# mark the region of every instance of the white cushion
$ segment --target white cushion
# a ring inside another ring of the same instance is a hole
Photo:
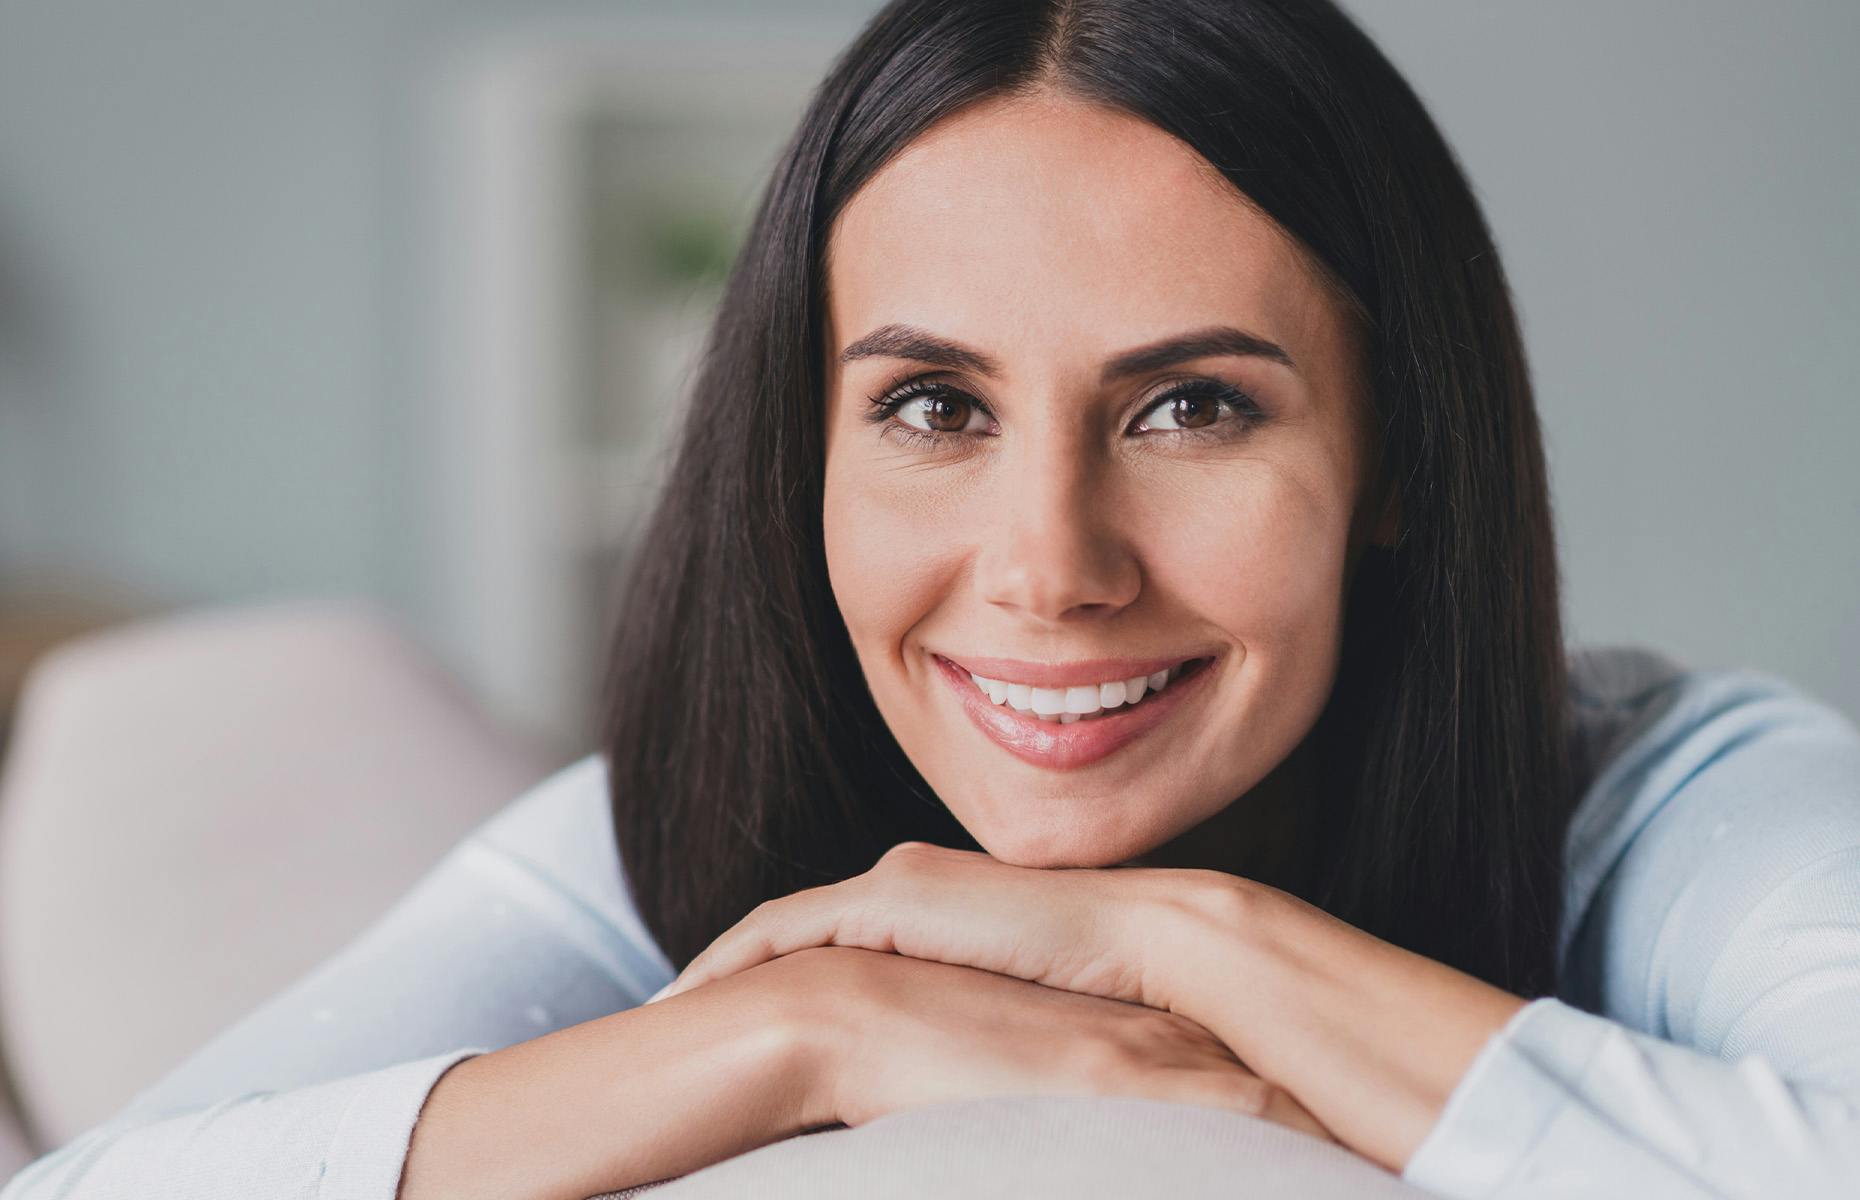
[[[370,610],[350,603],[303,602],[187,614],[125,626],[66,644],[39,662],[29,677],[0,790],[0,1034],[28,1126],[43,1149],[90,1128],[230,1023],[331,954],[387,907],[469,829],[547,773],[549,762],[495,730],[406,637]]]
[[[667,1181],[604,1194],[599,1200],[639,1196],[654,1200],[946,1200],[951,1197],[1026,1200],[1123,1200],[1158,1197],[1174,1200],[1410,1200],[1431,1195],[1349,1150],[1284,1126],[1221,1109],[1138,1098],[1013,1096],[940,1104],[888,1114],[856,1128],[837,1127],[785,1139]]]

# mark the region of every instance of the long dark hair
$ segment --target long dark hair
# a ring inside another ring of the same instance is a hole
[[[1366,335],[1382,471],[1400,507],[1397,543],[1367,551],[1351,578],[1339,679],[1310,742],[1324,782],[1309,799],[1319,870],[1305,899],[1370,932],[1525,996],[1553,990],[1564,831],[1572,805],[1556,558],[1541,440],[1519,329],[1492,237],[1457,162],[1416,95],[1362,31],[1328,0],[899,0],[884,7],[834,63],[777,163],[724,292],[666,486],[621,593],[607,681],[605,743],[617,848],[643,921],[678,967],[761,901],[868,870],[887,846],[907,838],[977,848],[902,754],[873,704],[828,585],[823,545],[823,247],[832,220],[865,180],[934,122],[982,99],[1047,88],[1128,112],[1183,140],[1303,245],[1354,309]]]

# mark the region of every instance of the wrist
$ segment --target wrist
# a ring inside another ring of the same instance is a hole
[[[1433,1124],[1479,1048],[1527,1002],[1462,972],[1373,936],[1292,895],[1255,881],[1235,877],[1205,888],[1184,888],[1159,941],[1171,947],[1168,961],[1182,965],[1158,972],[1158,990],[1173,1011],[1206,1027],[1255,1072],[1285,1088],[1345,1145],[1397,1172]]]
[[[753,1077],[769,1082],[770,1102],[786,1135],[837,1123],[840,1119],[836,1084],[840,1064],[845,1058],[843,1046],[847,1031],[844,1021],[825,1022],[805,996],[783,998],[759,1028],[743,1031],[740,1051]],[[844,1007],[835,1011],[843,1017]]]
[[[1259,954],[1269,934],[1262,927],[1272,919],[1270,889],[1244,878],[1216,870],[1170,870],[1148,904],[1137,905],[1133,943],[1141,970],[1143,1003],[1206,1023],[1211,1002],[1223,1016],[1233,1016],[1232,980],[1249,976],[1248,962]]]

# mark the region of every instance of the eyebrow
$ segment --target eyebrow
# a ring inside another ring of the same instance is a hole
[[[1101,373],[1101,382],[1107,383],[1204,357],[1235,356],[1263,358],[1297,370],[1291,355],[1276,343],[1230,326],[1211,326],[1125,351],[1108,360]],[[884,357],[907,359],[950,369],[971,371],[992,379],[1003,374],[998,361],[991,356],[918,327],[894,323],[877,328],[848,345],[838,357],[842,364],[865,358]]]

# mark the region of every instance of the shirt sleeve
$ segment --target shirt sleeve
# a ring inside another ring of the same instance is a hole
[[[246,1093],[193,1112],[162,1118],[115,1118],[28,1165],[0,1193],[4,1200],[35,1200],[81,1196],[89,1200],[139,1197],[148,1200],[233,1200],[237,1198],[298,1196],[332,1200],[393,1200],[417,1115],[433,1084],[450,1066],[488,1048],[463,1047],[446,1053],[308,1087]]]
[[[1562,997],[1537,997],[1486,1043],[1401,1175],[1408,1182],[1451,1197],[1793,1197],[1860,1198],[1860,732],[1839,713],[1768,675],[1742,672],[1693,672],[1678,680],[1598,783],[1609,819],[1575,827],[1573,877],[1594,882],[1593,901],[1575,938],[1573,961],[1599,1011],[1587,1011]],[[1584,844],[1612,847],[1606,856],[1583,855]]]
[[[0,1190],[0,1200],[250,1200],[254,1197],[314,1197],[318,1200],[393,1200],[419,1111],[439,1077],[461,1060],[639,1004],[672,973],[631,915],[599,902],[599,887],[616,896],[614,881],[583,881],[561,867],[581,855],[594,870],[602,863],[599,772],[587,760],[541,783],[460,842],[384,915],[326,961],[209,1042],[102,1124],[32,1162]],[[548,850],[558,841],[574,850],[557,861]],[[604,853],[609,872],[616,859],[609,841]]]

